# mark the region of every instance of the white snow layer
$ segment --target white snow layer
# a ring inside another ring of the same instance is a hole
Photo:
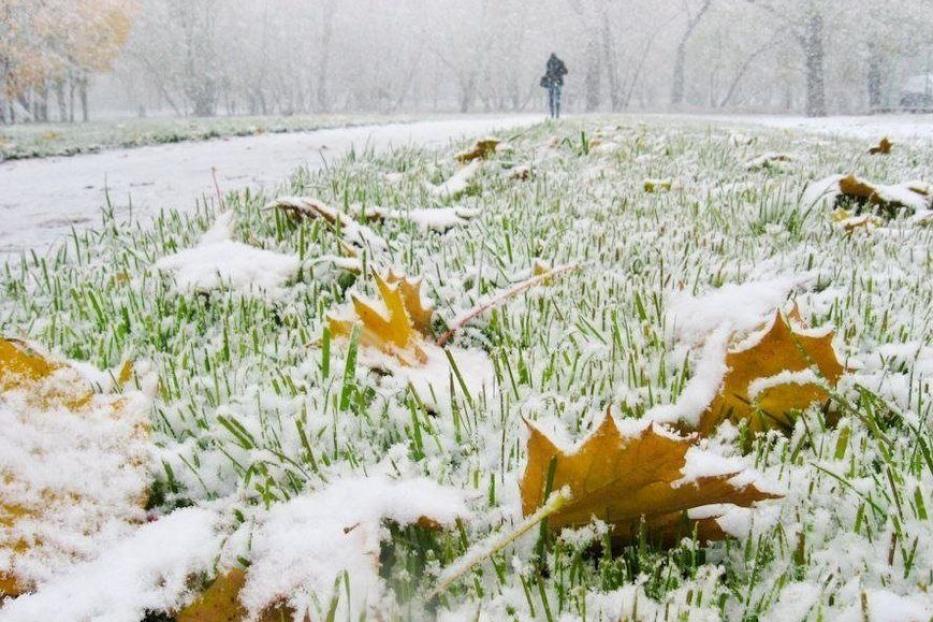
[[[451,526],[457,518],[466,518],[468,513],[462,492],[425,478],[397,481],[380,476],[349,478],[333,482],[322,490],[296,498],[272,508],[253,536],[251,553],[253,562],[247,574],[247,581],[241,593],[241,603],[255,615],[269,606],[283,602],[294,611],[296,619],[303,619],[308,612],[311,619],[320,619],[327,611],[333,597],[340,597],[336,619],[360,619],[376,613],[387,595],[378,573],[380,543],[386,534],[381,521],[389,520],[405,525],[417,523],[423,516],[442,526]]]
[[[61,575],[41,584],[37,591],[6,602],[0,612],[1,622],[32,622],[57,620],[75,622],[140,622],[147,611],[171,611],[180,605],[189,588],[189,581],[193,576],[210,570],[221,543],[214,529],[215,514],[202,509],[189,508],[178,510],[159,520],[142,526],[131,535],[114,543],[95,560],[75,565]]]
[[[176,286],[183,291],[207,291],[224,287],[236,290],[249,290],[254,289],[272,291],[279,289],[295,276],[302,265],[298,257],[257,248],[232,240],[232,212],[225,212],[219,216],[213,226],[205,232],[196,246],[159,259],[155,265],[158,270],[174,274]]]

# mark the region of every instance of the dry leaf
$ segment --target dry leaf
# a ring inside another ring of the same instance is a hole
[[[519,165],[510,170],[509,175],[509,179],[515,181],[528,181],[532,176],[532,171],[530,167],[526,165]]]
[[[277,209],[296,219],[321,219],[327,223],[342,236],[344,244],[343,250],[347,255],[356,256],[356,251],[350,245],[360,248],[369,248],[380,250],[389,247],[384,239],[367,227],[358,223],[341,212],[328,206],[318,199],[307,197],[286,196],[280,197],[265,207],[265,209]]]
[[[928,189],[918,184],[908,184],[897,186],[886,186],[874,184],[853,175],[848,175],[839,180],[838,185],[841,199],[854,202],[860,206],[870,205],[879,207],[890,213],[900,208],[917,209],[924,209],[930,204]]]
[[[850,210],[846,210],[842,208],[838,208],[832,212],[832,221],[847,234],[851,234],[860,229],[867,231],[871,231],[879,226],[883,225],[883,221],[876,216],[869,214],[865,214],[858,216],[854,216]]]
[[[893,144],[887,137],[883,137],[880,141],[877,146],[870,148],[868,152],[871,155],[886,155],[890,154]]]
[[[727,372],[720,391],[700,419],[699,432],[707,436],[724,420],[729,419],[736,423],[745,420],[752,431],[760,431],[773,428],[786,428],[793,425],[792,412],[807,409],[811,404],[828,400],[829,394],[821,385],[804,377],[787,377],[787,383],[778,382],[789,373],[803,372],[815,366],[826,383],[834,387],[845,369],[838,360],[832,345],[834,333],[830,331],[821,336],[812,336],[794,331],[779,311],[770,326],[758,341],[750,347],[726,353]],[[775,378],[775,383],[760,391],[755,391],[753,384]]]
[[[499,138],[491,137],[485,137],[477,140],[472,147],[456,154],[455,159],[461,163],[465,164],[477,159],[487,159],[496,152],[496,148],[500,142]]]
[[[748,161],[745,165],[746,170],[757,170],[770,167],[779,163],[793,162],[793,158],[788,154],[773,152],[769,152]]]
[[[645,179],[643,183],[643,188],[646,193],[654,193],[662,191],[668,191],[672,189],[673,185],[673,180],[669,179]]]
[[[177,613],[175,622],[241,622],[247,620],[247,612],[238,599],[246,580],[246,574],[241,568],[234,568],[218,576],[210,585],[194,602]],[[269,609],[260,615],[258,622],[269,622],[292,621],[292,612],[283,606]]]
[[[369,301],[355,295],[351,295],[353,313],[342,317],[329,315],[327,319],[331,333],[336,337],[349,337],[355,324],[361,325],[360,342],[362,346],[374,348],[393,356],[405,365],[412,366],[426,363],[427,357],[423,349],[424,334],[417,329],[417,325],[429,327],[431,311],[422,304],[420,297],[420,282],[411,281],[390,273],[385,279],[374,273],[374,277],[382,302]]]
[[[747,473],[743,468],[715,475],[686,478],[689,451],[700,452],[693,437],[683,437],[651,424],[623,434],[608,412],[602,423],[575,448],[568,451],[560,448],[534,425],[528,423],[530,435],[527,446],[528,461],[520,483],[523,514],[529,516],[543,503],[545,487],[551,462],[555,461],[552,491],[568,487],[572,498],[548,518],[551,530],[587,525],[595,518],[613,525],[613,536],[627,543],[636,538],[642,525],[649,538],[670,543],[680,535],[689,535],[695,524],[702,538],[714,539],[723,535],[712,516],[695,523],[684,515],[688,509],[717,504],[730,504],[747,507],[758,501],[779,497],[748,482]]]

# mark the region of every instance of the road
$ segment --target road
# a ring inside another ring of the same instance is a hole
[[[202,142],[191,142],[118,150],[68,157],[11,161],[0,164],[0,263],[31,249],[45,253],[55,242],[70,234],[71,228],[93,227],[101,222],[101,210],[108,196],[118,215],[127,214],[132,201],[133,216],[142,221],[163,209],[194,210],[197,198],[215,196],[211,169],[216,169],[219,186],[225,191],[247,188],[276,188],[303,164],[314,170],[354,149],[372,148],[377,151],[409,145],[441,147],[453,140],[527,126],[543,120],[541,116],[513,115],[441,120],[240,137]]]

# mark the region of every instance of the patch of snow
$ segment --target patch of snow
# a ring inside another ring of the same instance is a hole
[[[209,572],[222,542],[214,527],[216,516],[205,509],[185,508],[174,512],[154,522],[141,526],[128,536],[110,543],[97,559],[72,566],[57,576],[41,583],[37,591],[6,602],[0,610],[0,619],[4,622],[35,622],[45,620],[112,622],[140,622],[148,611],[170,611],[180,606],[189,589],[189,582],[196,574]]]
[[[326,615],[332,598],[339,598],[336,619],[364,619],[380,610],[388,596],[378,573],[380,544],[386,534],[381,522],[388,519],[403,525],[415,524],[424,517],[442,526],[451,526],[457,518],[469,517],[462,491],[441,485],[429,479],[392,480],[382,476],[347,478],[333,482],[322,490],[297,497],[273,507],[262,521],[252,539],[252,561],[240,601],[254,615],[283,600],[294,612],[296,619],[319,619]]]
[[[175,284],[180,290],[189,292],[228,288],[235,290],[261,290],[269,292],[279,289],[298,273],[301,263],[298,257],[258,248],[229,239],[232,234],[231,215],[221,214],[215,223],[201,238],[196,246],[159,259],[154,265],[158,271],[174,274]]]

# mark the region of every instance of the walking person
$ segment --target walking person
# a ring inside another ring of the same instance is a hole
[[[563,83],[564,83],[563,76],[567,75],[568,71],[564,62],[557,57],[555,53],[551,53],[546,66],[546,72],[540,82],[541,86],[548,90],[548,105],[550,118],[556,119],[560,117],[561,98]]]

